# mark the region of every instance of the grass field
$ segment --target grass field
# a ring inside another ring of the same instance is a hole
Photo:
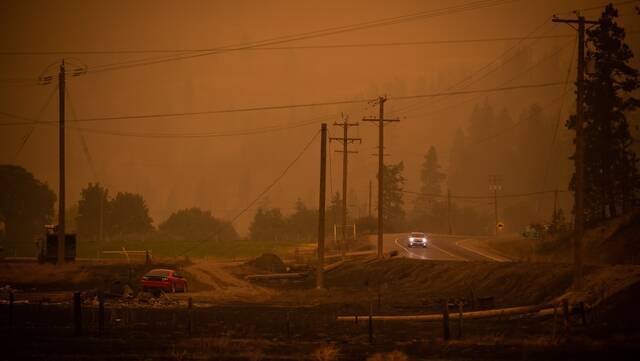
[[[135,250],[139,251],[150,250],[154,257],[207,257],[216,259],[227,260],[241,258],[255,257],[265,253],[285,254],[294,252],[296,248],[302,249],[309,248],[309,244],[292,241],[265,241],[243,240],[231,241],[227,240],[200,242],[186,241],[146,240],[124,241],[119,240],[101,243],[79,241],[77,248],[77,258],[122,258],[122,255],[104,255],[102,251],[122,251],[123,247],[127,250]],[[15,244],[7,243],[3,255],[9,257],[36,257],[37,249],[34,243],[27,243]]]

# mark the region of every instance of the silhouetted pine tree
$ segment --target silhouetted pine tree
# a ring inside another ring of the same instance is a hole
[[[396,164],[384,165],[383,172],[384,177],[383,206],[383,216],[385,231],[396,232],[402,229],[404,225],[405,216],[403,194],[405,179],[403,175],[404,165],[402,161]]]
[[[411,222],[414,227],[422,228],[441,232],[446,229],[446,213],[438,211],[437,203],[443,201],[437,197],[442,194],[442,183],[446,177],[441,169],[435,147],[431,146],[424,158],[420,175],[421,181],[420,194],[416,199],[411,217]]]
[[[638,158],[631,148],[633,141],[626,116],[627,113],[637,108],[640,103],[637,99],[631,96],[631,92],[638,88],[638,71],[628,64],[634,55],[625,42],[625,30],[615,22],[619,12],[610,4],[605,9],[597,25],[587,31],[587,62],[593,62],[593,72],[587,72],[584,85],[585,147],[585,202],[586,222],[590,224],[616,215],[629,209],[639,196],[640,182],[637,169]],[[571,117],[567,124],[570,129],[575,128],[575,117]],[[573,179],[570,188],[575,188]]]

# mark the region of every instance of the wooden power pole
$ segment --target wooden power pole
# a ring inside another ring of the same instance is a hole
[[[498,235],[499,228],[498,226],[500,222],[499,220],[498,207],[498,198],[497,193],[501,188],[499,177],[496,175],[489,175],[489,190],[493,192],[494,204],[494,215],[495,219],[494,228],[494,235]]]
[[[453,234],[452,226],[451,213],[451,206],[452,208],[451,199],[451,192],[449,188],[447,191],[447,209],[448,229],[448,234],[451,235]]]
[[[325,231],[325,206],[326,184],[326,158],[327,136],[327,127],[326,123],[322,123],[321,128],[321,138],[320,161],[320,179],[319,202],[318,236],[317,255],[318,258],[316,286],[319,290],[324,288],[324,253]]]
[[[378,159],[378,229],[377,252],[378,258],[382,258],[383,254],[383,213],[383,189],[384,179],[383,175],[384,163],[383,159],[384,155],[384,122],[395,122],[400,120],[398,119],[384,119],[384,104],[387,100],[386,97],[378,97],[379,111],[379,118],[363,118],[363,121],[373,121],[378,122],[379,134]]]
[[[57,234],[58,238],[57,253],[57,260],[58,264],[64,264],[65,260],[65,176],[65,75],[66,77],[64,59],[60,66],[58,78],[59,96],[59,168],[58,217],[58,223]]]
[[[334,122],[334,126],[341,126],[343,129],[343,137],[340,138],[331,136],[330,141],[340,141],[343,145],[343,150],[336,150],[336,152],[343,152],[342,193],[342,226],[341,239],[342,243],[340,248],[343,256],[346,252],[347,244],[346,230],[348,213],[347,204],[347,194],[348,156],[349,153],[356,153],[358,152],[348,150],[348,145],[357,141],[361,143],[361,138],[352,138],[348,137],[348,128],[354,126],[358,126],[358,123],[348,123],[348,117],[344,117],[343,122]]]
[[[370,179],[369,181],[369,185],[368,202],[368,217],[371,218],[372,214],[372,183]]]
[[[576,148],[574,157],[575,167],[575,179],[574,210],[575,218],[573,250],[574,266],[574,287],[579,290],[582,286],[582,238],[584,231],[585,222],[584,213],[584,165],[585,161],[584,151],[585,147],[584,134],[584,110],[583,110],[585,55],[584,57],[585,35],[585,24],[598,24],[599,21],[587,20],[581,15],[576,19],[565,19],[553,18],[552,22],[571,24],[578,24],[578,56],[576,90],[576,122],[575,127],[576,135],[575,142]]]

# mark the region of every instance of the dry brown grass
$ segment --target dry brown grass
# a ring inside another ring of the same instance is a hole
[[[385,353],[377,353],[367,358],[367,361],[407,361],[409,360],[408,356],[404,353],[400,351],[391,351],[393,352]]]
[[[338,359],[339,350],[336,346],[332,344],[327,344],[329,345],[324,345],[316,349],[312,354],[313,359],[317,361],[333,361]]]
[[[73,284],[77,284],[86,281],[91,277],[90,273],[80,267],[76,264],[71,263],[60,266],[49,264],[25,263],[0,263],[0,284],[31,284],[35,285],[42,284],[48,284],[58,282],[63,282]]]

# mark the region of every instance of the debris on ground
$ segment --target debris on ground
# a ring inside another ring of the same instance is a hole
[[[12,288],[11,286],[7,284],[3,287],[0,287],[0,298],[4,298],[2,299],[8,298],[10,293],[14,293],[18,290]]]
[[[284,273],[288,271],[287,267],[281,259],[281,258],[274,254],[269,253],[265,253],[259,257],[249,261],[245,264],[247,265],[260,270],[265,271],[277,273]]]

